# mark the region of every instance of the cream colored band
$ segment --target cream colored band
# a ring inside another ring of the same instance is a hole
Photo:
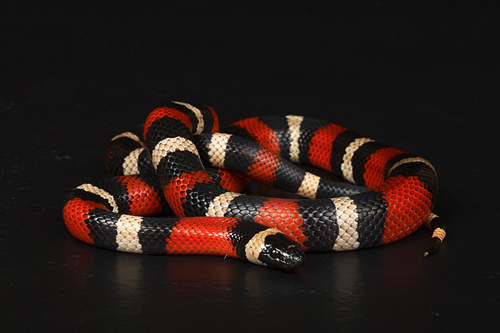
[[[431,163],[425,159],[420,157],[410,157],[408,158],[402,159],[402,160],[394,164],[391,168],[388,173],[390,175],[393,170],[399,166],[408,163],[412,163],[419,162],[423,163],[427,165],[437,174],[435,169]]]
[[[192,105],[187,103],[179,102],[174,101],[173,103],[175,103],[179,105],[183,105],[184,106],[194,113],[198,121],[198,124],[194,134],[200,134],[203,132],[204,126],[204,120],[202,112],[199,109]]]
[[[307,172],[306,173],[298,190],[298,191],[295,193],[304,197],[313,199],[316,198],[317,191],[319,184],[321,178],[318,176],[314,174]]]
[[[226,156],[227,146],[229,140],[231,136],[230,134],[220,133],[212,133],[209,145],[209,150],[208,154],[210,163],[213,167],[224,168],[224,164]]]
[[[344,179],[354,184],[353,174],[353,170],[352,159],[355,153],[360,147],[366,143],[370,142],[374,142],[374,140],[367,138],[358,138],[351,142],[346,149],[343,158],[343,162],[341,168],[343,175]]]
[[[339,234],[334,245],[333,250],[338,251],[354,250],[358,248],[360,244],[358,240],[359,238],[359,233],[357,232],[358,222],[358,218],[357,207],[352,199],[348,197],[340,197],[331,199],[336,207],[337,224],[339,228]]]
[[[140,154],[144,151],[145,148],[137,148],[124,158],[124,160],[122,164],[123,174],[126,175],[134,175],[139,174],[139,170],[138,163]]]
[[[225,214],[229,205],[233,199],[241,195],[243,195],[242,194],[234,192],[226,192],[216,197],[215,197],[210,204],[207,210],[206,215],[207,216],[212,216],[223,217]]]
[[[117,232],[116,238],[117,248],[118,251],[136,253],[142,253],[142,246],[139,241],[139,234],[141,227],[142,217],[128,215],[123,214],[119,219],[116,224]]]
[[[281,232],[277,229],[269,228],[258,233],[253,236],[248,242],[245,246],[245,253],[247,260],[255,264],[266,265],[265,263],[261,262],[258,258],[265,246],[265,238],[270,235],[275,235]]]
[[[432,236],[432,237],[436,237],[439,238],[442,243],[445,237],[446,237],[446,233],[444,229],[441,228],[437,228],[433,231]]]
[[[300,129],[301,124],[304,118],[303,116],[288,115],[286,117],[290,133],[290,140],[291,138],[290,147],[290,161],[296,163],[300,162],[299,155],[300,151],[299,147]]]
[[[198,156],[197,148],[192,141],[183,137],[175,137],[171,138],[166,138],[157,143],[155,147],[151,153],[152,160],[155,170],[163,157],[170,153],[178,151],[188,151]]]
[[[439,217],[435,214],[431,212],[426,220],[425,219],[423,225],[428,228],[431,229],[431,222],[434,218],[438,218]]]
[[[109,202],[113,212],[118,213],[118,207],[114,198],[111,194],[104,190],[91,184],[86,183],[79,186],[77,188],[85,191],[99,196]]]
[[[141,145],[143,148],[144,146],[144,145],[140,138],[135,134],[131,132],[125,132],[120,134],[119,134],[112,138],[111,141],[113,141],[117,139],[122,137],[126,137],[131,139],[135,141]]]

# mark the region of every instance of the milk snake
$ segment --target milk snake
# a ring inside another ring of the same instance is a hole
[[[128,252],[155,254],[206,254],[237,258],[278,269],[289,270],[302,266],[305,262],[304,252],[323,252],[361,249],[389,243],[409,235],[423,224],[433,230],[430,246],[423,256],[436,252],[445,236],[445,226],[433,212],[438,190],[437,176],[434,168],[427,160],[363,137],[338,125],[303,116],[265,116],[237,121],[220,134],[217,115],[210,106],[173,102],[151,111],[142,128],[142,135],[127,132],[117,136],[111,141],[107,154],[107,168],[113,178],[81,185],[71,191],[63,207],[63,218],[70,233],[81,241],[103,248]],[[305,197],[301,199],[269,198],[239,194],[239,184],[246,178],[235,172],[229,172],[229,176],[218,171],[207,174],[201,160],[216,167],[232,168],[267,185],[281,187]],[[329,171],[353,184],[329,182],[299,168],[284,159],[296,163],[307,164]],[[154,217],[170,208],[177,217]],[[222,186],[211,178],[222,180]]]

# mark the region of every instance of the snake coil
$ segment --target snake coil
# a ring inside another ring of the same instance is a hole
[[[437,174],[433,166],[425,159],[361,136],[340,126],[317,119],[299,116],[268,116],[245,119],[230,125],[224,133],[219,133],[218,118],[213,109],[205,105],[172,102],[151,111],[140,133],[126,132],[113,138],[108,149],[106,165],[113,178],[81,185],[71,191],[64,204],[63,217],[69,232],[81,241],[103,248],[134,253],[163,254],[206,254],[237,258],[278,269],[289,270],[302,266],[305,262],[304,252],[323,252],[362,249],[389,243],[407,236],[423,225],[433,230],[431,244],[423,256],[436,252],[445,236],[445,227],[433,212],[438,192]],[[246,177],[293,192],[305,198],[301,199],[269,198],[240,194]],[[352,184],[328,181],[297,167],[296,163],[307,164],[326,170],[346,180]],[[204,164],[238,171],[207,170]],[[154,216],[172,210],[176,218]]]

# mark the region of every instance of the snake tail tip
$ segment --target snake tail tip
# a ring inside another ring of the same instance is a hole
[[[428,248],[426,252],[424,252],[424,258],[425,258],[438,251],[442,243],[441,239],[437,237],[434,237],[431,239],[431,243]]]

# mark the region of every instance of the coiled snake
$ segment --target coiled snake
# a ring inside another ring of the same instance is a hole
[[[131,131],[114,137],[108,148],[107,168],[114,177],[99,182],[82,184],[70,192],[63,209],[63,218],[70,233],[81,241],[103,248],[136,253],[163,254],[206,254],[232,257],[275,268],[290,270],[302,266],[305,261],[304,252],[323,252],[361,249],[389,243],[409,235],[423,224],[433,230],[431,244],[424,256],[437,251],[445,235],[444,225],[432,211],[439,190],[435,169],[427,160],[363,137],[340,126],[317,119],[299,116],[268,116],[245,119],[230,125],[224,134],[220,132],[217,116],[213,109],[205,105],[172,102],[151,112],[143,125],[143,141]],[[206,172],[203,163],[216,167],[233,169],[260,182],[288,190],[307,198],[301,199],[269,198],[239,194],[245,177],[238,173]],[[345,179],[352,184],[329,182],[299,168],[292,163],[308,164],[321,168]],[[153,217],[171,208],[177,217]]]

